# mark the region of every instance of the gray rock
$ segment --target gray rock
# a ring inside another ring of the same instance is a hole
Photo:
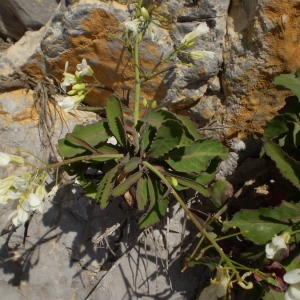
[[[8,0],[0,2],[0,36],[5,38],[9,37],[15,40],[18,40],[23,36],[26,31],[38,30],[47,23],[57,6],[59,0]]]

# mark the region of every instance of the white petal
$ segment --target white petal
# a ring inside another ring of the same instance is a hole
[[[21,208],[20,207],[17,211],[18,213],[18,217],[17,217],[20,223],[25,223],[29,218],[29,213],[24,210]]]
[[[42,198],[41,198],[37,195],[33,193],[30,193],[29,197],[28,198],[28,202],[32,210],[34,210],[41,205],[42,202]]]
[[[295,269],[293,270],[292,270],[286,273],[283,277],[284,281],[289,284],[293,284],[300,283],[300,269]]]
[[[211,284],[211,285],[205,288],[204,289],[201,293],[199,298],[197,299],[200,300],[217,300],[216,287],[215,285]]]
[[[286,300],[299,300],[300,298],[300,283],[296,284],[291,285],[285,293],[284,298]]]
[[[70,112],[75,107],[74,98],[73,98],[70,96],[64,97],[59,96],[55,98],[57,102],[59,106],[60,105],[65,112]]]
[[[181,45],[187,45],[191,43],[200,36],[205,34],[209,32],[209,28],[206,23],[202,23],[199,25],[192,31],[186,35],[185,36],[182,40],[181,43]]]
[[[22,194],[20,191],[14,190],[9,190],[7,193],[8,198],[12,200],[16,200],[20,198]]]
[[[285,239],[281,236],[276,236],[272,238],[272,242],[267,244],[265,248],[266,253],[266,257],[269,259],[274,259],[274,258],[278,253],[279,255],[282,250],[287,250],[287,246],[285,242]]]
[[[11,156],[8,154],[1,152],[0,153],[0,166],[7,166],[11,160]]]

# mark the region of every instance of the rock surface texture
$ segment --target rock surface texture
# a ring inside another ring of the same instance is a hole
[[[295,71],[300,65],[300,0],[205,0],[199,1],[177,0],[158,0],[154,16],[163,21],[155,27],[156,36],[153,41],[149,36],[141,46],[141,64],[146,74],[179,45],[182,38],[199,24],[208,21],[213,25],[209,33],[197,40],[191,50],[207,50],[213,52],[213,56],[205,60],[193,60],[182,55],[175,61],[162,63],[157,70],[169,70],[148,81],[143,88],[142,95],[150,100],[154,99],[161,103],[168,103],[168,109],[179,113],[191,115],[205,134],[226,141],[234,137],[243,138],[262,134],[265,125],[285,104],[285,98],[290,95],[287,91],[278,89],[271,83],[278,74]],[[175,259],[188,243],[185,239],[181,245],[184,217],[178,208],[174,206],[169,232],[164,225],[152,231],[142,233],[137,230],[132,213],[122,208],[122,203],[115,203],[103,212],[88,199],[82,196],[80,190],[69,186],[66,181],[66,187],[62,188],[54,198],[50,198],[44,215],[35,214],[28,229],[24,244],[24,226],[9,236],[3,234],[0,238],[0,288],[8,299],[194,299],[207,279],[203,277],[203,269],[197,265],[182,274],[183,257]],[[27,149],[46,160],[56,160],[57,156],[52,145],[76,124],[94,122],[96,118],[87,113],[65,114],[54,104],[53,95],[61,92],[59,86],[67,60],[71,73],[82,59],[86,58],[99,81],[132,101],[133,62],[116,36],[122,37],[120,26],[129,16],[127,0],[111,1],[88,0],[68,1],[21,1],[7,0],[0,3],[0,37],[19,41],[0,54],[0,151],[13,153],[15,148]],[[110,92],[100,90],[86,99],[86,103],[91,106],[103,106]],[[1,206],[0,221],[1,229],[5,227],[10,208]],[[0,171],[0,178],[15,171],[8,169]],[[146,0],[145,7],[154,1]],[[187,229],[187,234],[195,234]]]

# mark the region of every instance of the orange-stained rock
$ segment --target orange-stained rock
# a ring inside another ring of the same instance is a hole
[[[222,82],[226,98],[227,109],[225,114],[226,124],[232,126],[227,132],[228,136],[235,135],[242,137],[251,134],[261,134],[267,122],[277,114],[278,110],[284,106],[286,97],[291,95],[289,91],[276,87],[273,83],[274,78],[280,74],[294,72],[300,65],[300,28],[299,1],[279,0],[270,0],[265,4],[255,7],[243,6],[241,1],[234,1],[229,13],[228,26],[227,46],[224,63],[225,70]]]

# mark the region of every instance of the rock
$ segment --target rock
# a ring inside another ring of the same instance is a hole
[[[9,0],[5,1],[1,1],[0,6],[0,36],[6,38],[11,38],[15,40],[19,40],[23,36],[26,31],[38,30],[47,23],[57,6],[59,0]]]
[[[74,71],[76,64],[80,62],[82,58],[86,58],[94,70],[98,80],[107,86],[112,87],[118,95],[123,95],[125,91],[130,91],[133,85],[133,66],[130,53],[125,52],[121,43],[112,34],[122,35],[119,25],[128,18],[127,7],[113,2],[90,1],[80,1],[64,10],[59,6],[48,24],[36,34],[29,34],[8,50],[6,55],[0,61],[0,66],[6,70],[6,76],[2,77],[4,87],[15,84],[15,69],[21,69],[24,73],[35,77],[45,75],[61,79],[64,68],[65,62],[69,60],[70,72]],[[149,100],[154,99],[160,102],[172,103],[170,109],[176,111],[194,105],[207,91],[206,81],[217,75],[222,62],[222,46],[224,42],[226,13],[229,1],[222,5],[206,5],[205,12],[207,16],[203,19],[201,8],[193,9],[187,9],[182,2],[172,1],[167,5],[167,10],[178,8],[177,15],[183,16],[188,13],[193,15],[191,21],[174,24],[174,30],[168,31],[161,27],[156,26],[156,39],[154,43],[149,37],[141,46],[141,64],[146,73],[151,72],[151,68],[174,50],[174,45],[179,45],[181,39],[201,22],[214,17],[216,25],[207,36],[199,39],[191,50],[199,49],[214,51],[215,55],[211,59],[193,61],[187,57],[179,56],[178,62],[164,63],[156,69],[157,72],[170,68],[167,72],[161,74],[145,83],[141,95]],[[85,102],[93,106],[104,106],[108,93],[101,91],[96,97],[92,92]],[[162,15],[166,12],[163,4],[157,7],[157,14]],[[129,95],[129,100],[133,99],[132,91]],[[192,61],[195,66],[188,66]],[[33,44],[32,39],[38,41]],[[24,58],[22,52],[26,53]],[[118,57],[122,57],[121,62]],[[216,42],[219,46],[215,47]]]
[[[226,47],[224,51],[224,70],[221,80],[226,102],[225,124],[232,126],[226,134],[237,135],[242,138],[248,135],[262,133],[266,122],[272,118],[285,103],[285,98],[291,93],[279,89],[273,84],[273,80],[278,74],[296,71],[300,64],[300,48],[297,37],[300,33],[299,29],[296,24],[300,22],[298,13],[299,7],[299,1],[278,0],[264,1],[250,1],[233,0],[227,20],[227,32]]]

